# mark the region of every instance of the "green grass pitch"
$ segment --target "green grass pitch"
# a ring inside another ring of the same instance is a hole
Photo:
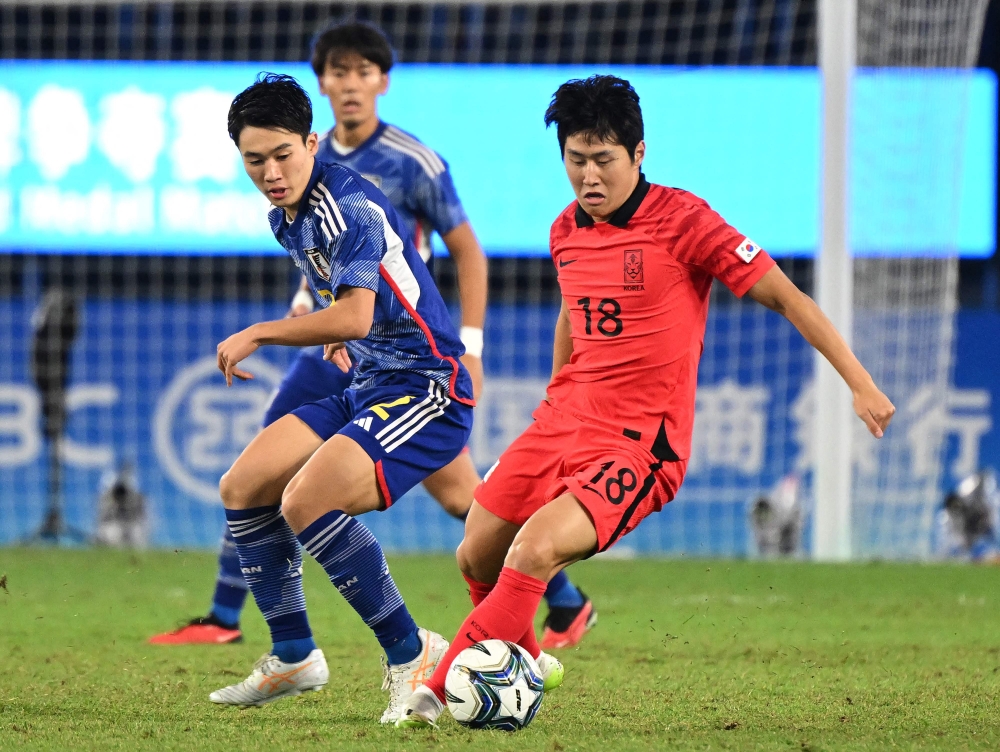
[[[307,565],[306,583],[313,627],[330,664],[331,682],[325,691],[247,711],[213,706],[206,699],[209,691],[242,678],[268,646],[264,624],[253,606],[247,609],[243,645],[158,649],[143,643],[149,634],[204,611],[214,577],[214,556],[201,552],[124,552],[0,549],[0,567],[8,592],[0,590],[0,749],[217,750],[602,750],[1000,750],[1000,630],[1000,569],[956,566],[879,564],[842,566],[690,560],[593,561],[572,567],[572,576],[595,599],[601,621],[578,648],[560,652],[566,667],[566,683],[547,697],[532,727],[516,734],[464,731],[448,717],[437,731],[400,731],[377,724],[384,702],[376,641],[313,564]],[[469,608],[464,586],[451,557],[393,557],[389,564],[418,622],[450,637]]]

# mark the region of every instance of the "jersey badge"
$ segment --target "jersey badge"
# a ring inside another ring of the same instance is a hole
[[[628,284],[644,283],[643,262],[642,249],[624,250],[624,282]]]
[[[362,177],[364,178],[380,189],[382,188],[382,178],[380,175],[365,173],[361,173]]]
[[[314,247],[302,250],[311,263],[314,269],[319,276],[326,281],[329,282],[331,278],[331,265],[324,257],[319,249]]]
[[[756,256],[761,250],[761,247],[748,238],[744,238],[743,242],[735,249],[735,253],[746,263],[751,263]]]

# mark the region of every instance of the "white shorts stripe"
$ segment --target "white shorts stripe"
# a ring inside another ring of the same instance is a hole
[[[390,453],[396,448],[407,441],[425,425],[433,419],[444,415],[444,409],[438,409],[424,417],[424,419],[411,429],[409,432],[402,436],[393,443],[385,447],[386,453]]]
[[[400,435],[406,431],[415,423],[419,421],[428,414],[433,413],[443,414],[442,405],[439,401],[435,400],[432,404],[429,404],[419,412],[415,414],[406,422],[398,425],[392,432],[379,441],[385,447]]]
[[[412,406],[400,416],[382,428],[375,436],[387,453],[391,452],[407,441],[431,420],[444,415],[451,401],[440,385],[430,380],[428,388],[428,396],[418,403]]]
[[[431,387],[433,402],[417,413],[404,423],[398,424],[394,430],[380,440],[387,453],[392,451],[411,437],[432,419],[444,415],[444,411],[450,404],[451,400],[444,395],[442,390],[436,383],[432,382]]]
[[[384,435],[391,430],[402,421],[405,420],[415,412],[432,401],[433,399],[433,394],[429,394],[429,396],[419,403],[414,405],[401,416],[385,426],[376,434],[376,439],[381,440]]]

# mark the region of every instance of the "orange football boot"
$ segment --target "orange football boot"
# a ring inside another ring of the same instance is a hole
[[[227,644],[242,642],[242,633],[238,626],[226,625],[222,623],[212,615],[201,617],[192,620],[186,625],[174,631],[156,635],[149,638],[148,643],[155,645]]]
[[[584,599],[584,603],[578,607],[555,607],[551,608],[544,623],[543,635],[540,644],[541,650],[557,649],[575,646],[581,641],[583,637],[597,622],[597,614],[590,599],[580,591],[581,595]]]

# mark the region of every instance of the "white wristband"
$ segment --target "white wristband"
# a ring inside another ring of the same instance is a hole
[[[471,355],[478,358],[482,357],[483,346],[484,342],[482,328],[467,326],[462,326],[460,330],[460,338],[465,348],[467,354]]]
[[[291,301],[290,308],[294,310],[297,306],[304,306],[310,311],[314,311],[315,302],[311,292],[301,289],[300,288]]]

